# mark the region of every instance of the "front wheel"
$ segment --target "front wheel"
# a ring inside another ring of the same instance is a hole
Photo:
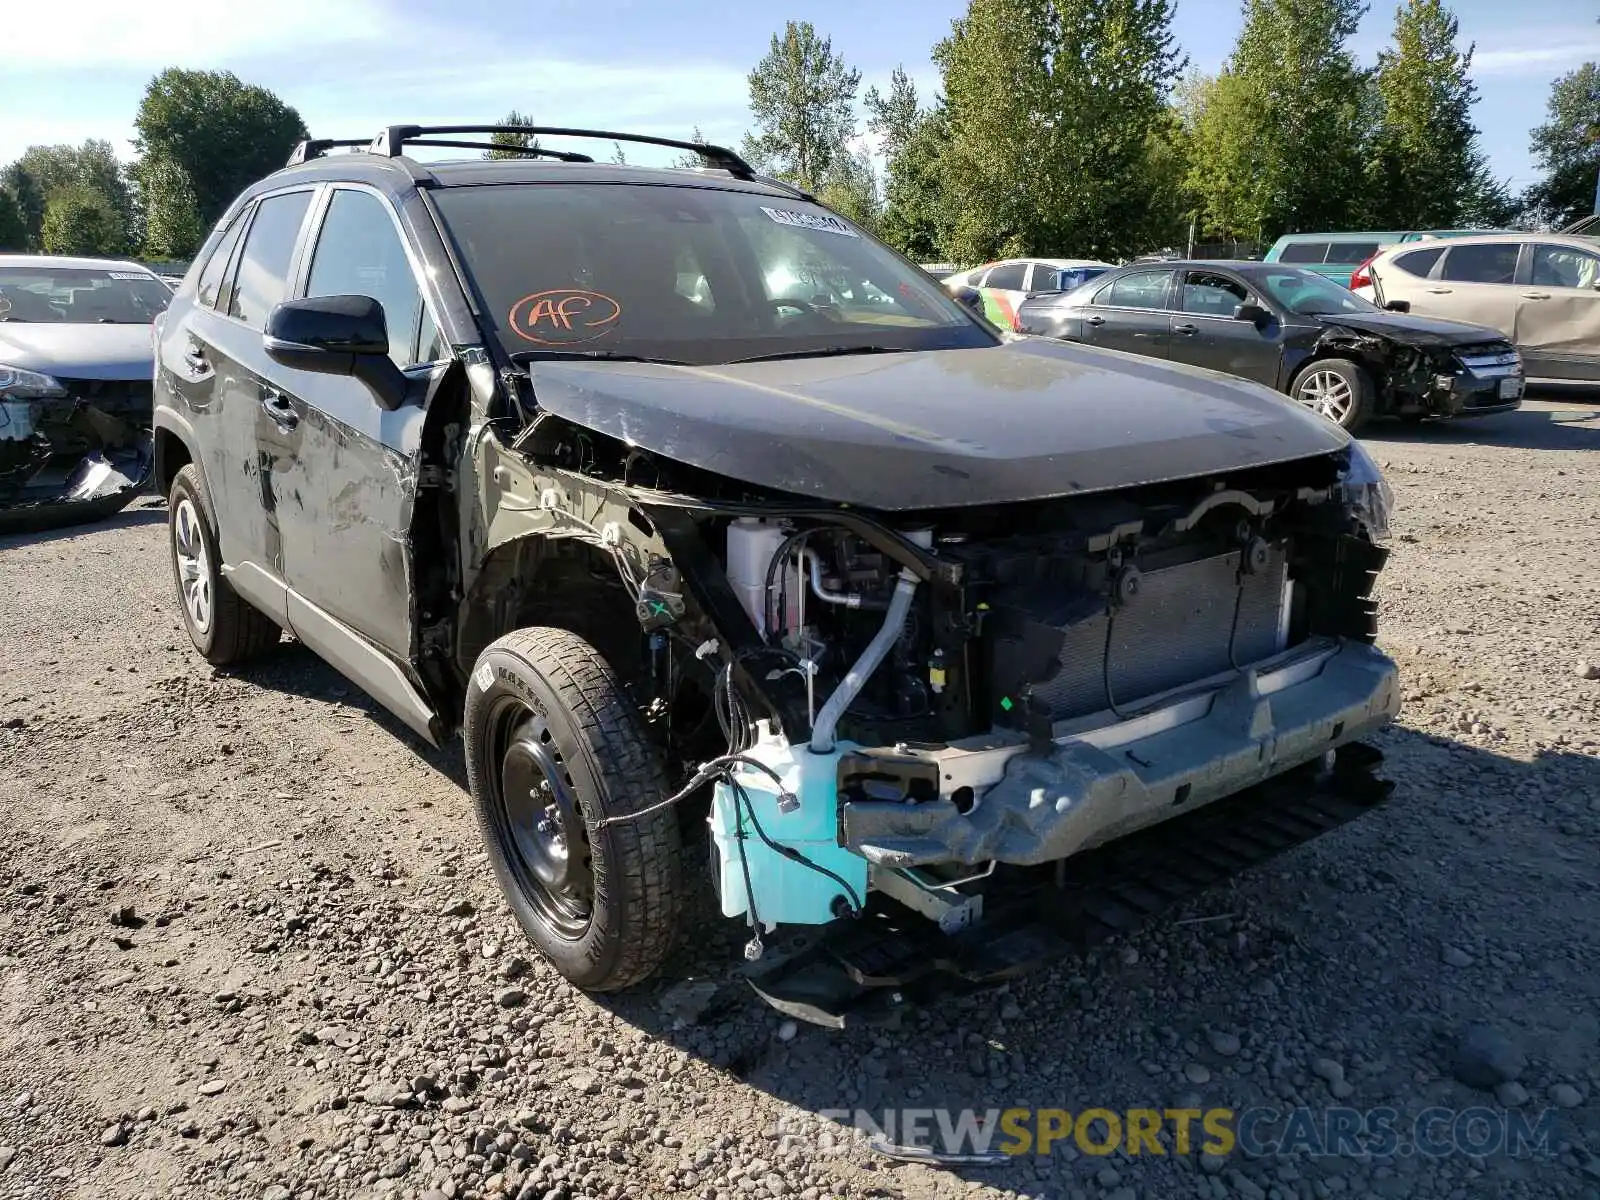
[[[1295,400],[1338,424],[1348,432],[1356,432],[1372,414],[1375,401],[1374,386],[1368,373],[1359,364],[1346,359],[1328,358],[1314,361],[1302,370],[1292,385],[1291,394]]]
[[[474,667],[467,692],[463,725],[469,785],[490,860],[502,890],[525,934],[569,981],[586,990],[603,992],[623,989],[651,975],[672,948],[683,898],[677,816],[670,808],[597,829],[600,820],[645,809],[669,794],[665,773],[615,672],[587,641],[563,629],[530,627],[506,635],[485,648]]]

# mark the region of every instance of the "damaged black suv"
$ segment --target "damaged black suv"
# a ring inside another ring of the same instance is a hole
[[[472,796],[503,892],[531,940],[578,986],[611,991],[649,976],[673,945],[694,874],[707,863],[723,912],[748,926],[748,978],[778,1008],[825,1024],[879,1018],[937,985],[981,985],[1068,951],[1362,811],[1388,794],[1362,737],[1390,719],[1400,703],[1394,664],[1372,645],[1388,491],[1371,459],[1338,427],[1266,388],[1213,374],[997,331],[860,228],[718,147],[569,129],[394,126],[350,154],[316,141],[238,199],[214,231],[157,329],[156,474],[169,498],[173,571],[194,646],[214,664],[236,663],[290,631],[435,745],[462,733]],[[704,167],[660,169],[605,164],[535,143],[518,159],[419,163],[410,146],[482,147],[493,132],[651,142],[694,151]]]

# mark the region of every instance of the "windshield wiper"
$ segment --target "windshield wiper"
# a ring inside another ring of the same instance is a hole
[[[516,351],[510,355],[512,361],[520,365],[545,361],[604,361],[654,363],[672,365],[689,365],[681,360],[626,353],[605,349],[553,349]]]
[[[779,352],[731,360],[728,365],[790,359],[907,352],[906,348],[872,345],[864,346],[833,346],[814,349]]]

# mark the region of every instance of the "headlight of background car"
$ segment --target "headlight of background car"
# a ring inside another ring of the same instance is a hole
[[[1393,492],[1377,463],[1359,441],[1351,441],[1349,462],[1341,477],[1341,487],[1347,507],[1362,525],[1373,542],[1383,542],[1389,538],[1389,523],[1394,504]]]
[[[68,394],[60,382],[50,375],[23,369],[0,365],[0,440],[27,441],[34,434],[33,401],[60,398]]]

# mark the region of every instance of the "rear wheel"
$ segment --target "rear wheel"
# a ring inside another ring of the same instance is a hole
[[[529,628],[504,636],[483,650],[471,675],[463,722],[469,785],[491,862],[505,897],[527,936],[570,982],[590,991],[614,991],[638,982],[655,971],[672,947],[683,897],[677,817],[670,809],[597,829],[600,820],[645,809],[669,794],[665,773],[619,678],[591,644],[574,634],[554,628]]]
[[[280,641],[281,629],[269,618],[238,597],[221,573],[221,558],[196,469],[190,463],[177,472],[169,493],[169,547],[185,626],[196,649],[213,665],[222,666],[246,660]]]
[[[1291,394],[1295,400],[1351,432],[1360,428],[1372,414],[1375,400],[1374,387],[1370,377],[1360,365],[1347,359],[1327,358],[1313,361],[1301,371],[1292,385]]]

